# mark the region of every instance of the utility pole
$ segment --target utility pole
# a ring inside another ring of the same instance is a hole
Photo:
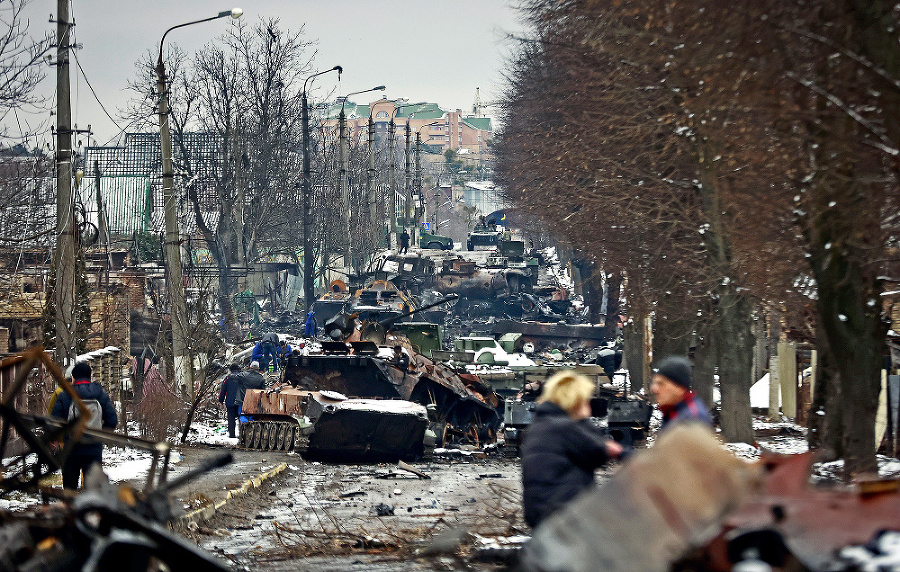
[[[75,354],[75,259],[76,253],[74,201],[72,191],[73,165],[69,65],[69,51],[71,47],[70,29],[73,25],[69,20],[68,0],[57,0],[57,104],[56,159],[57,209],[56,222],[56,270],[54,294],[55,307],[56,361],[63,369],[74,362]]]
[[[411,162],[411,129],[408,117],[405,129],[405,177],[404,194],[406,199],[404,211],[404,226],[407,225],[411,217],[413,205],[412,200],[411,175],[410,160]],[[413,229],[413,237],[415,234],[415,229]],[[414,240],[412,244],[417,244]]]
[[[389,222],[389,242],[387,246],[390,250],[398,243],[397,238],[397,204],[396,171],[394,147],[396,126],[392,115],[388,129],[388,147],[390,155],[390,161],[389,174],[391,194],[391,199],[389,207],[390,210],[388,218]]]
[[[373,213],[373,208],[375,201],[375,193],[374,189],[375,181],[375,160],[374,149],[375,145],[374,136],[374,122],[371,112],[368,122],[368,164],[366,182],[366,194],[364,202],[363,217],[365,234],[363,235],[370,238],[373,234],[375,223]],[[374,244],[372,244],[373,249],[374,251]]]
[[[313,302],[314,290],[313,274],[314,270],[311,245],[310,228],[311,159],[310,154],[309,117],[307,94],[304,83],[302,95],[302,116],[303,173],[301,199],[302,204],[303,240],[304,301],[306,314],[310,311]]]
[[[421,219],[424,208],[420,208],[422,201],[422,189],[421,166],[421,133],[417,129],[416,136],[415,161],[416,177],[415,190],[418,194],[418,200],[419,204],[414,204],[415,212],[415,230],[413,237],[415,244],[418,244],[418,237],[421,232]]]
[[[343,210],[343,227],[347,233],[345,250],[344,251],[344,264],[348,271],[351,266],[352,242],[352,232],[350,226],[350,211],[351,211],[349,187],[347,178],[348,176],[348,162],[349,151],[344,148],[347,144],[346,123],[346,118],[343,105],[339,117],[339,195],[341,198]]]
[[[156,69],[162,169],[162,179],[164,199],[165,241],[165,260],[167,273],[172,337],[173,364],[176,387],[183,388],[187,397],[192,400],[194,396],[193,369],[190,347],[190,326],[187,313],[182,271],[181,242],[178,229],[177,214],[174,192],[174,172],[171,137],[169,121],[169,105],[167,81],[163,55],[164,40],[169,32],[176,29],[229,16],[236,20],[244,13],[241,9],[235,8],[229,11],[220,12],[215,16],[172,26],[165,31],[161,39]]]
[[[342,72],[342,66],[335,66],[328,70],[311,75],[304,80],[302,95],[302,133],[303,155],[303,178],[302,199],[304,264],[304,297],[306,313],[310,312],[314,299],[314,257],[311,242],[311,226],[310,215],[311,193],[311,167],[308,100],[307,93],[307,83],[315,77],[331,71],[337,71],[339,79]],[[327,260],[322,263],[327,266]]]
[[[193,368],[191,362],[189,348],[189,326],[187,315],[182,269],[181,244],[178,228],[174,189],[174,171],[169,120],[168,91],[161,47],[156,70],[157,74],[158,112],[160,128],[163,191],[164,197],[165,243],[164,247],[172,334],[173,365],[176,388],[183,389],[189,399],[193,399]]]
[[[349,170],[349,143],[346,131],[346,116],[344,107],[351,96],[378,90],[384,90],[385,86],[381,85],[370,89],[350,93],[344,96],[339,117],[340,145],[340,153],[339,157],[340,165],[340,186],[339,191],[345,206],[344,217],[344,227],[347,232],[347,245],[345,253],[345,265],[349,270],[352,266],[352,232],[350,226],[350,218],[351,212],[349,184],[347,179]],[[368,200],[367,196],[364,201]]]

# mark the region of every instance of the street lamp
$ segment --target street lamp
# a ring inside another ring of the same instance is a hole
[[[188,397],[193,399],[194,393],[192,367],[188,350],[189,330],[182,277],[180,245],[174,196],[174,174],[171,138],[169,123],[169,107],[163,51],[164,41],[168,33],[176,29],[229,16],[237,20],[244,13],[239,7],[228,11],[224,11],[215,16],[180,24],[167,29],[161,39],[158,59],[156,67],[161,150],[162,158],[162,178],[164,198],[165,232],[165,259],[168,276],[168,286],[170,301],[170,315],[172,327],[172,344],[174,372],[177,386],[186,388]]]
[[[429,126],[440,124],[444,124],[444,121],[438,120],[427,123],[419,127],[416,131],[416,147],[415,151],[416,171],[416,183],[415,187],[419,197],[419,206],[415,212],[415,225],[418,233],[421,234],[421,217],[424,216],[424,202],[422,193],[421,162],[421,130]]]
[[[307,83],[314,78],[332,71],[337,71],[339,79],[342,72],[342,66],[334,66],[333,68],[311,75],[304,80],[302,95],[302,133],[303,155],[303,178],[302,201],[303,225],[304,281],[304,297],[307,314],[310,311],[314,295],[314,285],[313,278],[314,268],[310,236],[310,206],[311,184],[311,171],[309,123],[307,92]]]
[[[339,116],[339,162],[340,166],[339,177],[339,194],[345,208],[344,213],[344,226],[347,230],[347,240],[345,254],[345,267],[351,268],[352,243],[351,239],[350,218],[350,206],[349,187],[347,179],[348,165],[346,164],[349,159],[349,149],[344,149],[347,144],[346,127],[345,104],[351,96],[385,89],[385,86],[381,85],[376,87],[347,94],[343,99]]]
[[[395,106],[390,118],[388,130],[388,135],[390,154],[390,184],[392,193],[390,227],[394,231],[390,233],[395,237],[388,246],[390,248],[399,243],[399,234],[397,224],[397,198],[394,149],[394,142],[396,129],[395,118],[398,111],[403,107],[409,107],[422,105],[427,102],[419,102],[417,103],[407,103],[396,105]],[[407,171],[407,176],[404,188],[404,199],[407,199],[409,183],[408,177],[409,161],[408,163],[409,145],[409,123],[407,119],[407,149],[406,147],[407,159],[406,165]],[[406,214],[404,211],[404,225],[406,225]]]

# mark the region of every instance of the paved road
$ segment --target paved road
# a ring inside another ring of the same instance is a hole
[[[440,553],[457,551],[460,531],[487,536],[509,535],[526,530],[521,520],[519,460],[467,457],[434,460],[411,465],[432,477],[424,480],[391,464],[355,464],[343,465],[306,462],[298,456],[237,450],[235,465],[216,476],[206,477],[178,496],[184,500],[197,495],[219,494],[213,487],[227,487],[249,476],[251,472],[286,460],[289,470],[256,493],[230,504],[198,529],[188,533],[203,547],[234,563],[237,569],[270,570],[432,570],[438,564],[445,569],[456,569],[455,558]],[[186,453],[183,470],[200,459],[200,451]],[[428,558],[412,558],[424,550],[438,553]],[[463,546],[472,546],[471,535],[462,539]]]

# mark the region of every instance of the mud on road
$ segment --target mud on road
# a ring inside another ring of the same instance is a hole
[[[529,533],[522,519],[519,460],[499,457],[481,458],[460,454],[455,458],[438,457],[428,462],[411,463],[411,467],[431,477],[427,480],[391,464],[362,464],[342,465],[308,462],[292,454],[286,471],[245,496],[232,500],[211,519],[181,531],[204,548],[231,563],[238,570],[446,570],[469,569],[467,562],[486,553],[480,549],[489,539],[503,539]],[[480,570],[500,567],[496,560],[475,565]]]

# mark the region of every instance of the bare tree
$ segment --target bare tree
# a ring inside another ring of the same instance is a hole
[[[49,35],[39,40],[32,38],[28,33],[29,23],[24,16],[24,11],[30,0],[0,0],[0,66],[0,123],[4,120],[10,111],[41,102],[41,98],[35,94],[35,89],[44,76],[42,60],[50,46],[51,42]]]
[[[723,431],[728,438],[746,439],[752,308],[787,310],[788,327],[819,334],[832,383],[820,383],[827,415],[842,418],[825,426],[843,434],[825,441],[835,444],[849,474],[874,468],[873,426],[885,329],[879,302],[885,249],[896,242],[898,123],[896,119],[900,96],[897,13],[889,6],[864,2],[765,2],[746,7],[714,0],[683,2],[598,2],[533,0],[524,4],[535,31],[513,73],[508,101],[510,122],[501,144],[501,168],[513,197],[557,223],[602,262],[626,269],[628,296],[655,313],[657,323],[674,309],[689,310],[673,317],[687,321],[675,329],[700,338],[697,351],[715,354],[697,357],[708,373],[716,363],[723,383]]]

